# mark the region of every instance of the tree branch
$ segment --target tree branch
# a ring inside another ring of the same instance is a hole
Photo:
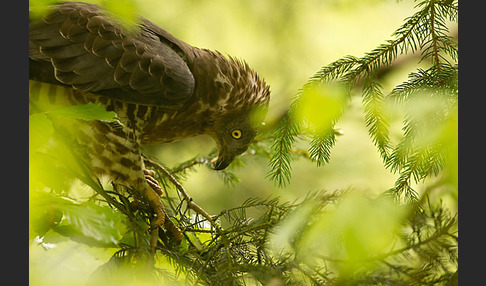
[[[148,158],[144,158],[144,161],[155,167],[161,171],[177,189],[183,197],[187,204],[189,208],[190,208],[207,219],[211,224],[218,232],[218,233],[222,233],[222,229],[213,219],[207,212],[194,202],[192,198],[185,189],[175,177],[164,167],[160,164]]]

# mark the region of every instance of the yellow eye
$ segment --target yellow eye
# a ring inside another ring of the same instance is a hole
[[[242,131],[238,129],[236,129],[231,132],[231,136],[235,139],[240,139],[242,136]]]

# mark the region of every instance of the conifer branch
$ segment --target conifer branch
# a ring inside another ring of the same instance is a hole
[[[316,134],[310,143],[309,151],[310,155],[310,159],[316,162],[317,166],[321,166],[325,163],[329,163],[331,154],[331,150],[330,149],[334,146],[335,142],[335,133],[332,129],[328,129],[329,131],[322,134]]]
[[[267,175],[269,177],[280,187],[285,186],[290,180],[291,174],[290,153],[291,155],[292,146],[295,141],[295,137],[298,133],[299,126],[293,120],[289,113],[282,119],[282,120],[275,132],[275,141],[272,146],[273,154],[270,161],[270,165],[271,169]]]
[[[333,81],[343,83],[350,92],[359,83],[363,83],[362,92],[362,99],[365,110],[365,120],[369,133],[385,164],[393,172],[401,172],[395,187],[400,194],[403,189],[413,201],[416,192],[409,186],[411,175],[416,182],[441,169],[441,163],[431,164],[434,150],[415,150],[413,146],[417,138],[414,130],[418,125],[410,118],[404,118],[404,135],[394,147],[389,140],[389,124],[384,111],[385,100],[394,100],[398,103],[406,102],[420,91],[449,94],[453,97],[457,95],[457,66],[452,65],[443,55],[449,55],[452,60],[457,60],[457,44],[447,34],[448,30],[443,19],[457,20],[457,1],[423,0],[416,5],[420,10],[412,16],[406,19],[405,23],[393,33],[395,39],[387,41],[361,58],[347,56],[321,68],[297,93],[290,108],[289,113],[298,108],[304,91],[320,84]],[[423,51],[421,60],[432,56],[432,66],[425,70],[420,69],[409,75],[409,80],[397,86],[389,94],[384,95],[380,84],[375,75],[378,70],[391,64],[399,54],[413,53],[419,50]],[[291,128],[289,116],[275,132],[276,143],[272,147],[274,154],[270,163],[270,176],[280,187],[290,180],[291,161],[290,154],[293,132],[288,132]],[[316,161],[318,166],[329,161],[331,148],[334,144],[334,137],[330,134],[314,134],[310,144],[310,158]],[[332,122],[332,128],[336,122]]]
[[[388,121],[385,117],[385,110],[383,107],[384,101],[384,97],[381,91],[381,86],[373,75],[368,75],[363,86],[363,99],[362,99],[366,114],[365,115],[365,122],[373,141],[373,142],[378,149],[382,158],[385,163],[389,160],[389,149],[392,147],[389,139]]]

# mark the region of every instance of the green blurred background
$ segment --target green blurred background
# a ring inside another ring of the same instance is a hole
[[[188,0],[164,1],[158,0],[116,1],[121,8],[125,4],[134,6],[134,11],[162,27],[178,38],[198,47],[212,49],[244,60],[264,78],[271,87],[271,101],[266,120],[268,129],[274,128],[289,106],[297,92],[316,71],[334,61],[347,55],[360,57],[386,41],[405,19],[414,13],[414,1],[376,0],[353,1],[349,0],[214,0],[210,1]],[[385,169],[365,126],[360,96],[354,96],[343,116],[336,127],[343,131],[332,151],[330,163],[320,167],[309,161],[301,159],[292,162],[293,171],[291,183],[283,188],[278,188],[265,176],[269,170],[269,158],[248,155],[244,160],[245,164],[231,169],[240,179],[239,184],[225,185],[219,173],[204,166],[196,166],[195,171],[189,173],[183,184],[195,201],[210,214],[218,214],[223,210],[239,206],[250,197],[280,197],[282,201],[293,201],[306,196],[309,192],[352,188],[361,192],[380,193],[392,187],[398,175],[391,173]],[[109,259],[113,251],[90,248],[72,241],[66,240],[47,252],[40,245],[30,247],[30,277],[40,285],[47,283],[52,285],[78,281],[82,284],[97,267]],[[216,145],[209,137],[200,136],[158,146],[147,147],[144,152],[170,167],[197,156],[206,156]],[[414,60],[387,74],[382,83],[385,93],[407,78],[408,73],[416,70],[418,60]],[[400,136],[400,119],[398,115],[391,131],[392,139]],[[305,148],[307,143],[298,141],[296,146]],[[87,187],[81,187],[80,192],[88,192]]]

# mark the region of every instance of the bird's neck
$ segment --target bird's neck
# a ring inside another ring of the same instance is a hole
[[[177,111],[170,111],[155,107],[150,107],[150,114],[148,119],[142,129],[141,136],[141,141],[142,145],[165,143],[199,135],[206,134],[209,127],[213,125],[212,113],[208,110],[200,107],[199,103],[193,102],[195,103]]]

